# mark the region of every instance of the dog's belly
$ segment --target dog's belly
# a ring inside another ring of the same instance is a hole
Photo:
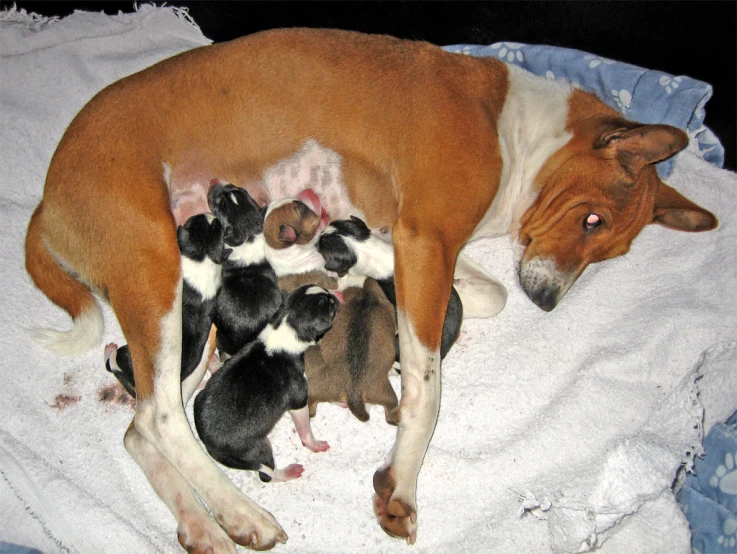
[[[353,214],[365,220],[365,214],[353,204],[343,180],[342,159],[337,153],[318,144],[315,140],[310,139],[293,155],[280,160],[266,169],[259,179],[218,174],[217,170],[193,163],[181,163],[172,169],[164,162],[164,176],[169,188],[172,212],[178,225],[182,224],[193,215],[210,212],[207,202],[207,193],[212,179],[231,178],[234,185],[243,187],[262,206],[278,200],[297,197],[299,193],[309,189],[315,192],[331,220],[350,218]]]

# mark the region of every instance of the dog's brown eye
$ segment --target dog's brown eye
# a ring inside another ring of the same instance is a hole
[[[603,221],[599,215],[594,213],[591,213],[584,219],[583,224],[584,229],[586,233],[592,232],[595,229],[601,225]]]

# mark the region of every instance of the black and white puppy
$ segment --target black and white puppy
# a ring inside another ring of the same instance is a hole
[[[181,378],[182,382],[191,375],[201,362],[212,324],[216,303],[216,299],[221,283],[221,269],[231,252],[224,245],[224,234],[221,222],[209,215],[200,214],[191,217],[177,229],[177,239],[181,254],[183,286],[182,299],[182,355]],[[108,344],[105,349],[106,369],[111,372],[132,396],[136,396],[132,361],[129,348],[125,345],[119,348],[114,344]]]
[[[325,269],[341,275],[369,276],[377,281],[391,303],[396,307],[396,297],[394,283],[394,251],[392,243],[372,232],[360,218],[352,216],[349,220],[339,220],[331,222],[320,237],[317,246],[318,250],[325,260]],[[459,336],[463,315],[463,309],[460,297],[453,286],[447,308],[441,341],[440,355],[443,359]]]
[[[277,285],[275,272],[266,260],[264,234],[264,211],[248,193],[245,189],[213,180],[208,195],[208,203],[213,213],[222,223],[225,245],[233,251],[222,266],[222,284],[217,298],[214,322],[217,328],[217,345],[222,358],[233,355],[245,345],[255,339],[278,310],[282,302],[282,295]]]
[[[308,387],[305,374],[304,353],[311,346],[317,343],[331,327],[339,305],[339,296],[314,285],[305,285],[286,295],[280,309],[254,341],[248,344],[225,362],[222,368],[215,373],[195,399],[194,418],[198,434],[212,457],[227,466],[239,469],[257,470],[262,481],[283,481],[299,477],[303,471],[302,465],[294,464],[280,470],[276,469],[272,450],[267,436],[285,412],[289,411],[303,445],[317,453],[328,449],[327,442],[315,440],[311,430],[308,409]]]

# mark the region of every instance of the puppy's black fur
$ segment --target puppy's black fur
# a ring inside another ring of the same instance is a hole
[[[336,273],[341,276],[349,273],[369,276],[376,280],[392,304],[396,307],[396,298],[394,282],[393,248],[391,244],[372,233],[366,224],[359,217],[351,216],[350,220],[338,220],[332,222],[319,239],[317,247],[326,262],[325,269]],[[441,341],[440,354],[443,359],[459,336],[463,315],[463,309],[460,297],[453,286],[447,308]],[[397,339],[397,361],[399,361],[399,345]]]
[[[224,247],[223,227],[218,219],[209,220],[205,213],[190,217],[185,224],[177,229],[177,239],[182,257],[183,292],[182,297],[182,356],[181,377],[182,381],[193,372],[201,360],[208,338],[212,323],[221,276],[221,266],[232,252]],[[114,375],[131,396],[135,397],[135,383],[129,346],[123,345],[106,360],[106,369]]]
[[[217,328],[217,346],[221,354],[233,355],[248,342],[253,341],[280,307],[282,300],[281,293],[277,285],[275,272],[266,260],[263,232],[265,212],[245,190],[230,184],[214,184],[207,195],[210,208],[223,225],[225,244],[234,252],[223,265],[221,290],[218,295],[214,321]]]
[[[282,306],[259,336],[226,361],[222,368],[214,374],[196,398],[194,406],[194,420],[199,435],[211,456],[223,464],[238,469],[259,470],[261,481],[270,481],[275,467],[273,455],[267,436],[285,411],[303,409],[307,404],[308,392],[303,353],[330,329],[338,307],[337,299],[324,289],[307,284],[286,296]]]

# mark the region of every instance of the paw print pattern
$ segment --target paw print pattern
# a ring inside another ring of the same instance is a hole
[[[590,60],[589,64],[589,68],[593,69],[602,64],[603,63],[607,65],[615,64],[615,61],[589,54],[584,56],[584,60]]]
[[[718,466],[709,482],[712,487],[717,488],[724,493],[731,495],[737,495],[737,451],[733,457],[732,453],[726,453],[724,464]]]
[[[670,94],[676,90],[679,86],[682,80],[682,77],[672,77],[664,75],[659,78],[659,84],[664,87],[667,93]]]
[[[520,50],[525,44],[509,42],[503,42],[499,43],[495,43],[490,47],[494,50],[498,50],[497,54],[499,58],[503,59],[510,63],[515,61],[520,62],[524,62],[524,56]]]
[[[618,91],[616,90],[611,90],[611,93],[617,106],[622,114],[626,114],[626,111],[631,107],[632,96],[630,92],[623,89]]]
[[[737,529],[737,519],[727,518],[724,523],[722,529],[724,534],[719,537],[717,541],[720,545],[726,548],[734,548],[737,543],[737,537],[736,539]]]

